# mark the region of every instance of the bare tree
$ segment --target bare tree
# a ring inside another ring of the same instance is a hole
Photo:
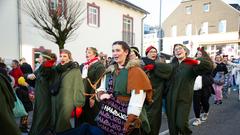
[[[63,49],[66,42],[73,38],[75,31],[79,28],[82,23],[84,18],[82,16],[85,10],[82,5],[80,0],[23,0],[23,11],[34,20],[33,22],[33,26],[43,31],[44,32],[44,36],[43,37],[55,43],[59,46],[59,49]]]

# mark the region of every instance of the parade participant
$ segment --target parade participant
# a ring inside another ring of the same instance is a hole
[[[222,61],[222,58],[220,54],[217,54],[215,57],[215,61],[216,67],[213,72],[214,81],[213,86],[215,93],[215,102],[213,103],[218,104],[222,104],[222,90],[224,85],[224,81],[225,75],[226,73],[227,75],[228,71],[226,64],[225,65]]]
[[[97,88],[100,86],[101,78],[103,75],[105,71],[105,68],[102,62],[99,61],[97,49],[93,47],[88,47],[86,50],[86,56],[87,62],[83,63],[80,67],[82,74],[83,81],[85,89],[85,97],[86,95],[85,105],[84,105],[82,114],[79,120],[80,120],[80,124],[86,122],[92,125],[96,125],[95,121],[95,117],[96,117],[99,111],[99,107],[100,107],[99,103],[95,99],[96,88]]]
[[[22,75],[23,77],[23,74],[20,68],[19,62],[16,60],[12,60],[12,64],[11,65],[12,69],[9,73],[14,79],[15,85],[14,83],[14,88],[18,87],[18,80]]]
[[[164,87],[165,80],[157,75],[156,73],[154,73],[155,68],[155,64],[157,61],[157,50],[154,46],[150,46],[145,50],[146,57],[143,57],[142,60],[143,66],[142,64],[143,69],[148,76],[149,80],[150,79],[152,87],[153,87],[153,103],[146,106],[147,114],[151,129],[151,135],[158,135],[161,125],[162,107],[162,99]],[[170,71],[165,71],[170,73],[171,68],[164,68],[168,70]],[[158,74],[162,74],[159,72],[158,72]],[[169,75],[170,77],[170,74]]]
[[[188,120],[192,102],[193,92],[193,87],[195,79],[197,76],[203,74],[207,72],[213,68],[211,61],[208,60],[203,58],[199,58],[198,60],[192,59],[187,57],[189,53],[189,51],[186,46],[185,46],[181,44],[175,44],[173,49],[173,53],[174,57],[171,63],[170,63],[173,69],[167,86],[167,91],[168,91],[166,99],[167,103],[167,110],[168,124],[169,130],[171,135],[175,135],[179,134],[188,135],[192,133],[193,132],[189,129]]]
[[[36,81],[32,80],[27,79],[27,75],[30,74],[34,73],[33,72],[31,65],[27,63],[25,58],[21,58],[20,60],[19,58],[20,68],[23,74],[25,79],[26,79],[26,81],[31,87],[35,87],[35,82]]]
[[[1,105],[0,114],[0,134],[3,135],[19,135],[21,134],[19,129],[15,121],[13,111],[12,111],[14,107],[14,102],[16,101],[12,87],[10,83],[6,77],[6,76],[1,73],[0,74],[0,101]]]
[[[82,111],[82,107],[85,103],[84,88],[83,82],[80,71],[79,66],[77,62],[73,62],[72,59],[71,52],[65,49],[61,49],[63,50],[60,50],[60,63],[56,66],[56,70],[58,74],[58,76],[56,79],[59,85],[54,91],[55,86],[50,90],[52,95],[52,114],[51,112],[52,118],[53,130],[57,132],[61,132],[71,128],[71,122],[70,124],[71,114],[74,109],[74,114],[79,118]],[[53,83],[56,84],[57,86],[57,83]]]
[[[4,76],[5,74],[5,77],[9,80],[11,84],[15,84],[13,77],[11,78],[8,72],[7,66],[4,62],[4,60],[2,60],[1,56],[0,59],[0,74],[1,72]]]
[[[32,102],[29,97],[29,92],[28,87],[29,85],[24,78],[25,77],[21,77],[18,79],[18,83],[19,85],[16,89],[16,93],[18,98],[19,98],[23,105],[27,113],[28,113],[33,110],[33,106]],[[28,115],[24,116],[22,116],[20,122],[20,128],[22,132],[28,133]]]
[[[20,67],[23,74],[28,74],[33,73],[33,71],[30,64],[27,63],[25,58],[21,58],[20,60],[19,58]]]
[[[129,56],[130,60],[133,59],[141,59],[141,57],[139,53],[139,51],[137,47],[130,47],[131,51]]]
[[[212,85],[213,83],[212,71],[210,69],[209,71],[202,75],[198,75],[195,81],[194,86],[193,105],[194,112],[195,116],[195,119],[192,124],[193,126],[197,126],[201,124],[202,122],[207,120],[209,109],[209,99],[211,95],[211,93],[213,89]],[[196,58],[200,58],[202,57],[209,60],[210,61],[212,61],[207,53],[202,46],[202,48],[199,47],[197,52],[195,56]],[[200,119],[201,109],[202,108],[203,113],[201,118]],[[212,66],[213,64],[213,62],[212,62]]]
[[[232,77],[231,79],[232,75],[232,70],[234,66],[234,64],[229,61],[228,56],[229,55],[223,55],[223,63],[226,65],[228,73],[225,74],[225,78],[223,87],[222,92],[224,98],[227,98],[227,96],[229,93],[231,86]]]
[[[152,92],[152,88],[149,80],[146,75],[140,67],[129,60],[130,49],[126,42],[122,41],[115,41],[112,46],[113,60],[114,58],[115,63],[108,68],[105,75],[102,80],[101,85],[98,89],[97,96],[98,94],[98,98],[102,104],[101,108],[96,120],[99,127],[104,130],[108,134],[133,134],[140,135],[139,131],[142,131],[141,135],[150,130],[150,128],[148,124],[145,110],[143,106],[145,99],[149,102],[152,102],[151,94]],[[112,113],[115,112],[116,116]]]
[[[53,69],[55,65],[55,63],[57,59],[56,54],[47,52],[43,52],[40,54],[43,59],[43,62],[39,67],[34,73],[35,74],[30,74],[29,73],[28,78],[32,80],[36,80],[35,83],[35,96],[34,109],[32,123],[29,135],[40,135],[46,129],[51,127],[51,112],[52,114],[51,105],[52,107],[51,100],[51,96],[50,92],[48,88],[51,83],[52,83],[55,76],[56,76],[56,72]]]

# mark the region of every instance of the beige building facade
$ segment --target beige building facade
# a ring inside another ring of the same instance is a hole
[[[227,54],[236,57],[240,57],[240,38],[239,34],[240,30],[240,13],[238,4],[231,5],[227,4],[221,0],[183,0],[179,6],[170,14],[163,24],[164,35],[163,42],[163,52],[172,53],[172,48],[175,43],[182,43],[186,44],[191,51],[191,55],[193,57],[196,52],[197,47],[203,46],[211,56],[215,56],[217,53],[222,52],[222,54]]]

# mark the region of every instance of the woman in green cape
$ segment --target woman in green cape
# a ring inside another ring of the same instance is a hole
[[[147,56],[142,58],[142,67],[145,72],[150,80],[153,88],[153,103],[151,104],[146,105],[146,109],[149,122],[150,123],[151,131],[149,135],[158,135],[161,126],[162,112],[162,100],[165,82],[165,79],[170,76],[170,74],[171,68],[161,68],[161,72],[157,72],[159,73],[157,74],[153,71],[158,70],[155,68],[155,64],[158,63],[157,53],[157,49],[153,46],[149,46],[146,50],[145,53],[146,55]],[[159,77],[158,75],[162,73],[163,72],[166,77]],[[167,74],[164,73],[169,73]]]
[[[32,125],[30,130],[29,135],[39,135],[43,133],[46,129],[51,128],[51,115],[52,111],[51,106],[52,106],[51,99],[51,95],[49,90],[49,86],[53,81],[54,77],[56,76],[56,72],[54,70],[55,63],[57,58],[55,54],[47,52],[44,52],[40,54],[43,58],[43,62],[40,66],[34,73],[35,74],[30,74],[28,75],[28,79],[32,80],[36,79],[35,82],[35,98],[33,116]]]
[[[188,120],[192,102],[193,92],[193,87],[195,79],[197,76],[209,71],[210,70],[212,70],[213,66],[211,62],[207,59],[202,58],[200,59],[192,59],[187,57],[188,53],[189,55],[189,50],[184,45],[180,44],[175,44],[173,50],[174,57],[170,65],[172,68],[171,75],[168,81],[167,88],[167,95],[166,100],[167,106],[166,110],[168,119],[168,125],[170,134],[173,135],[183,134],[184,135],[189,135],[193,132],[189,129]],[[155,73],[164,69],[165,68],[161,68],[161,64],[156,64],[156,69],[157,69]]]
[[[12,109],[13,111],[14,106],[14,102],[16,101],[13,91],[12,87],[9,81],[6,77],[6,76],[1,73],[0,74],[0,101],[1,105],[0,114],[0,134],[3,135],[20,135],[20,131],[15,121],[14,115]]]
[[[80,69],[78,63],[72,61],[72,56],[70,51],[63,48],[60,52],[60,63],[56,66],[56,70],[58,74],[60,81],[60,85],[58,90],[57,93],[52,96],[52,112],[51,114],[52,118],[53,130],[57,132],[61,132],[71,128],[73,127],[70,122],[72,112],[74,109],[74,114],[78,119],[80,116],[82,111],[82,107],[83,107],[85,103],[84,88],[83,81],[81,76]]]

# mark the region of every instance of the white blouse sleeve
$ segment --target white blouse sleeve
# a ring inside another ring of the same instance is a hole
[[[131,97],[129,103],[129,105],[127,111],[128,116],[129,114],[133,114],[137,116],[139,116],[141,112],[146,96],[146,93],[142,90],[141,89],[139,94],[137,94],[136,95],[135,90],[132,90],[131,93]]]
[[[106,78],[105,74],[103,78],[102,76],[100,87],[98,88],[97,88],[96,92],[102,91],[106,92]]]
[[[82,71],[82,78],[87,78],[88,72],[88,65],[84,65]]]

